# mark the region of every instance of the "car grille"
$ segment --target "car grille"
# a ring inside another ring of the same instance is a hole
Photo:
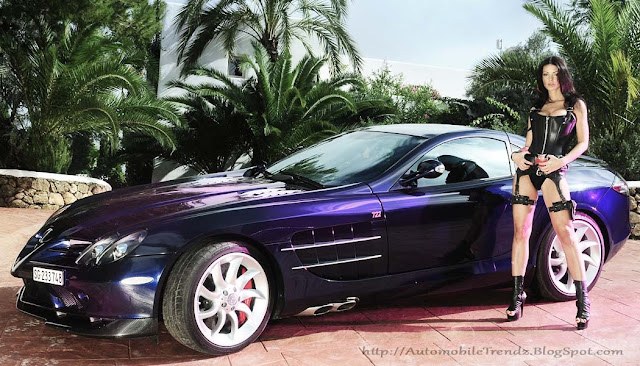
[[[46,250],[53,252],[61,253],[66,256],[78,257],[82,251],[93,243],[88,241],[83,241],[71,239],[64,239],[55,242],[50,245]]]

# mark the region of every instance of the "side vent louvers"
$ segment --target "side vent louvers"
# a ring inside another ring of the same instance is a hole
[[[285,252],[293,250],[302,264],[292,268],[296,270],[305,269],[314,269],[322,267],[332,266],[371,260],[382,257],[381,242],[382,236],[374,234],[371,222],[358,223],[306,230],[292,235],[291,246],[280,250]],[[358,276],[355,273],[347,277]]]

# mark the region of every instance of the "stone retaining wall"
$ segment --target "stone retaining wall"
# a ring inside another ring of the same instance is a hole
[[[107,183],[98,179],[58,174],[33,172],[20,170],[8,170],[0,169],[0,207],[30,208],[55,210],[63,206],[74,202],[85,197],[111,190],[111,186]]]
[[[629,198],[630,202],[630,221],[632,230],[630,239],[640,239],[640,182],[629,182],[630,189],[630,194]]]

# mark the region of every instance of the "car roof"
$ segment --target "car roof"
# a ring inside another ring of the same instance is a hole
[[[379,125],[362,128],[366,131],[371,131],[393,133],[408,135],[419,137],[431,137],[446,133],[464,131],[482,130],[479,128],[460,125],[441,124],[423,123],[417,123],[415,124],[399,124]]]

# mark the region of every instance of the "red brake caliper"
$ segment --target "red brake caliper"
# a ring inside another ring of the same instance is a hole
[[[246,321],[247,317],[247,316],[244,312],[238,311],[238,317],[239,325],[241,326]],[[244,289],[250,289],[254,288],[254,282],[255,281],[251,280],[245,285]],[[242,301],[249,307],[251,307],[252,298],[248,298]],[[245,267],[241,267],[240,271],[242,276],[247,270]]]

